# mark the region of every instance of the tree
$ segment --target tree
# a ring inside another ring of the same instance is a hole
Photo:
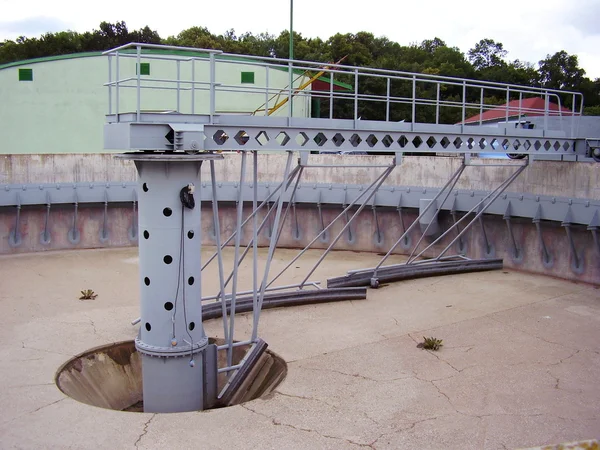
[[[578,57],[575,55],[569,55],[566,51],[562,50],[553,55],[549,55],[543,60],[539,61],[539,75],[542,86],[554,89],[577,89],[581,84],[585,77],[585,70],[579,67],[578,62]]]
[[[481,70],[492,67],[506,66],[504,59],[508,53],[504,48],[502,43],[498,43],[491,39],[482,39],[473,48],[468,51],[468,57],[475,70]]]

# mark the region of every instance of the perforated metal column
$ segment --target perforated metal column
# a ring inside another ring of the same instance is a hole
[[[129,154],[122,157],[134,160],[139,174],[139,255],[141,310],[140,332],[136,341],[136,348],[142,355],[144,412],[176,412],[198,410],[203,408],[203,368],[202,351],[209,343],[202,324],[201,291],[201,210],[199,196],[195,196],[195,206],[191,208],[185,206],[181,199],[181,191],[200,184],[200,168],[203,160],[222,157],[211,155],[193,155]]]

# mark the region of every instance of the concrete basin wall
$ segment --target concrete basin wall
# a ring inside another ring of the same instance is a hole
[[[600,256],[594,247],[590,232],[583,226],[572,226],[572,234],[579,257],[583,259],[583,270],[574,270],[570,245],[564,229],[555,223],[542,223],[544,240],[552,256],[552,265],[544,265],[541,256],[542,249],[536,229],[530,220],[513,219],[513,231],[521,256],[515,259],[505,223],[500,216],[486,215],[484,222],[486,235],[496,257],[504,258],[505,267],[567,279],[600,284]],[[109,239],[102,244],[99,239],[103,218],[103,209],[90,207],[79,208],[81,240],[76,246],[69,242],[66,233],[72,225],[72,209],[65,207],[53,207],[51,218],[51,244],[42,246],[39,237],[44,225],[45,207],[22,209],[21,216],[22,245],[15,248],[9,246],[8,237],[14,222],[14,210],[0,210],[0,254],[75,248],[113,247],[135,245],[127,233],[134,219],[132,207],[110,207],[108,221]],[[131,161],[116,160],[111,153],[85,155],[0,155],[0,184],[23,183],[52,183],[112,181],[136,181],[136,171]],[[510,187],[509,191],[553,196],[600,199],[600,164],[544,161],[534,161]],[[379,226],[382,233],[380,241],[376,239],[376,225],[370,208],[366,208],[352,225],[352,241],[347,234],[338,243],[336,248],[355,251],[386,252],[402,233],[397,211],[378,209]],[[461,164],[457,157],[406,157],[385,183],[390,185],[441,187]],[[309,168],[304,171],[302,183],[369,184],[382,169],[349,168]],[[298,207],[300,218],[300,238],[296,236],[291,218],[286,221],[279,243],[280,247],[301,248],[310,242],[322,228],[316,208]],[[515,170],[512,166],[521,162],[502,160],[503,167],[467,168],[457,186],[461,189],[492,190]],[[259,177],[261,182],[276,182],[282,179],[286,157],[278,154],[264,154],[259,157]],[[391,158],[383,156],[369,156],[311,155],[310,164],[388,164]],[[238,180],[241,159],[239,154],[225,154],[225,161],[216,162],[217,178],[225,182]],[[474,258],[486,257],[483,234],[479,225],[475,225],[465,236],[467,255]],[[227,238],[235,228],[235,204],[222,204],[220,208],[222,237]],[[203,243],[214,244],[211,205],[205,205]],[[340,221],[331,228],[328,240],[316,241],[314,248],[326,248],[345,223]],[[324,207],[324,221],[327,226],[341,211],[341,207]],[[404,219],[406,226],[416,219],[417,211],[406,210]],[[440,213],[440,220],[446,228],[451,224],[449,214]],[[268,238],[263,232],[258,245],[268,245]],[[209,168],[206,164],[202,169],[205,179],[209,179]],[[243,241],[249,242],[252,233],[248,228]],[[415,229],[413,244],[419,238]],[[399,247],[396,253],[407,253]]]

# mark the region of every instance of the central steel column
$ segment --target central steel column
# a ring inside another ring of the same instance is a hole
[[[195,187],[201,184],[200,170],[203,160],[222,159],[221,155],[205,154],[151,154],[135,153],[119,155],[120,158],[133,160],[138,171],[140,300],[141,312],[140,332],[135,341],[137,350],[142,355],[143,399],[145,412],[177,412],[203,410],[204,371],[203,351],[209,343],[202,324],[201,287],[201,212],[200,195],[194,195]]]

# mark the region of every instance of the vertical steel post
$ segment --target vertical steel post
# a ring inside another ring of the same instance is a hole
[[[176,64],[177,70],[176,96],[177,96],[176,101],[176,110],[179,114],[180,110],[180,60],[177,60]]]
[[[138,170],[139,218],[140,237],[139,242],[139,260],[141,311],[141,325],[139,335],[135,340],[136,348],[141,355],[142,361],[144,412],[179,412],[199,410],[204,407],[203,383],[205,364],[202,351],[209,345],[202,323],[201,287],[200,271],[201,263],[201,203],[197,195],[195,204],[186,199],[193,195],[194,187],[201,185],[200,170],[201,163],[206,160],[223,159],[220,155],[207,154],[185,155],[175,153],[162,155],[137,153],[120,155],[120,158],[134,161]]]
[[[266,85],[265,92],[265,106],[264,115],[267,116],[269,115],[269,67],[265,65],[265,76],[266,82],[265,80]]]
[[[228,342],[228,324],[227,311],[225,299],[225,295],[224,272],[222,255],[220,226],[217,196],[216,176],[215,173],[214,161],[210,161],[211,184],[213,203],[212,201],[213,213],[213,220],[217,250],[218,267],[219,277],[219,282],[221,297],[222,315],[224,334],[224,340]]]
[[[466,83],[467,82],[463,81],[462,86],[462,100],[461,121],[461,125],[464,126],[464,124],[466,117]]]
[[[119,52],[117,51],[115,52],[116,58],[116,72],[115,76],[116,80],[115,79],[116,87],[115,99],[116,107],[116,121],[119,122],[120,100],[120,81]]]
[[[440,114],[440,84],[438,81],[436,84],[436,124],[439,124]]]
[[[195,115],[195,57],[191,62],[192,77],[191,92],[191,113]]]
[[[358,120],[358,104],[359,80],[359,76],[358,69],[355,69],[354,72],[355,85],[354,106],[354,120]]]
[[[334,86],[333,82],[334,72],[331,72],[330,77],[330,83],[329,102],[329,118],[332,119],[333,117],[333,91],[334,93],[333,86]]]
[[[210,104],[210,120],[213,124],[213,117],[216,112],[216,65],[215,54],[211,52],[209,56],[210,84],[210,88],[209,86],[210,92],[209,96]]]
[[[108,59],[108,114],[112,116],[112,55],[109,54]]]
[[[386,93],[386,122],[390,120],[390,98],[391,84],[391,80],[388,76],[387,80]]]
[[[411,130],[415,131],[414,130],[414,126],[416,119],[416,76],[413,75],[412,80],[412,95],[411,116]]]
[[[241,241],[241,233],[243,209],[243,193],[245,181],[246,161],[247,153],[243,151],[242,155],[240,179],[238,199],[237,209],[236,234],[234,248],[234,261],[233,276],[232,291],[230,303],[230,315],[229,326],[230,326],[228,338],[227,361],[228,366],[232,366],[234,325],[235,320],[236,300],[237,291],[239,250]],[[222,300],[225,299],[223,294]]]
[[[252,341],[257,340],[257,331],[258,321],[257,316],[259,312],[258,309],[258,246],[258,232],[257,228],[258,220],[257,214],[253,214],[253,219],[253,295],[253,320]],[[257,212],[258,186],[258,152],[254,150],[253,155],[253,212]]]
[[[137,74],[137,79],[136,92],[137,96],[136,101],[136,121],[140,123],[141,107],[141,46],[136,46]]]

